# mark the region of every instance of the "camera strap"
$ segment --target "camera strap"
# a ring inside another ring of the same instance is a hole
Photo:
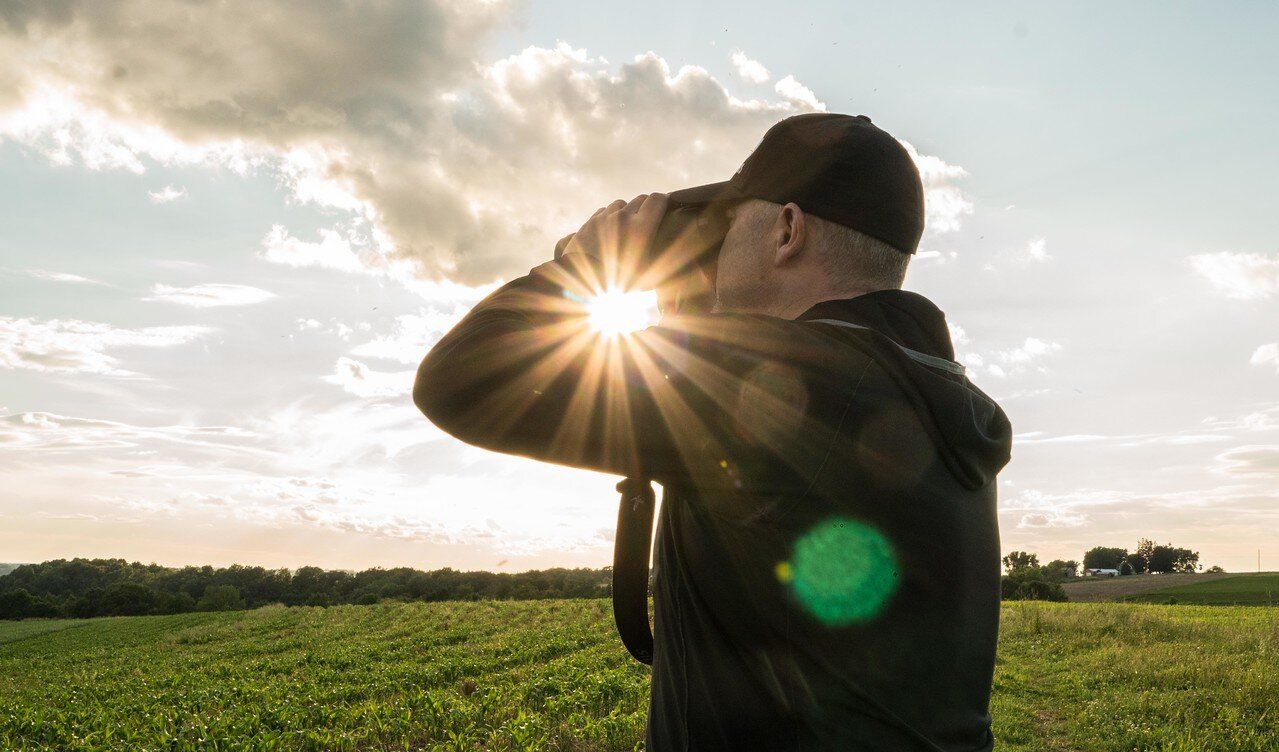
[[[612,574],[612,596],[615,624],[624,644],[631,655],[640,662],[650,666],[653,658],[654,640],[649,621],[648,605],[649,565],[656,498],[650,480],[645,478],[626,478],[615,486],[621,495],[618,516]]]

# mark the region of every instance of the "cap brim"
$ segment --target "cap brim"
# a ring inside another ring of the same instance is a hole
[[[731,180],[673,191],[668,196],[668,201],[670,205],[678,207],[698,207],[705,206],[718,202],[740,200],[748,197],[735,187]]]

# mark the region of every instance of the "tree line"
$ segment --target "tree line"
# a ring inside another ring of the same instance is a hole
[[[1168,544],[1159,545],[1143,537],[1131,554],[1126,548],[1094,547],[1085,553],[1082,566],[1075,560],[1054,560],[1041,567],[1037,554],[1015,550],[1002,558],[1005,571],[1001,585],[1003,600],[1039,600],[1064,601],[1068,599],[1061,583],[1082,576],[1090,569],[1116,569],[1120,575],[1155,573],[1195,572],[1202,570],[1198,552]],[[1220,567],[1213,567],[1208,571],[1222,571]]]
[[[174,568],[115,559],[76,559],[21,565],[0,577],[0,620],[39,617],[87,618],[101,616],[167,614],[206,610],[237,610],[271,604],[328,606],[342,604],[370,604],[385,600],[441,601],[446,600],[575,598],[605,597],[611,593],[611,569],[561,568],[514,573],[464,572],[449,568],[427,571],[409,568],[369,569],[358,572],[305,567],[295,570],[236,565],[219,568],[208,566]]]
[[[1172,544],[1158,545],[1149,539],[1141,539],[1136,549],[1130,553],[1126,548],[1104,547],[1095,547],[1084,554],[1084,569],[1115,569],[1122,575],[1154,573],[1196,572],[1203,568],[1199,561],[1199,553],[1186,548],[1173,547]]]

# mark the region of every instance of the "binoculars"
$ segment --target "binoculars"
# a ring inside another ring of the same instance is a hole
[[[635,281],[633,286],[642,289],[657,289],[659,308],[665,313],[710,311],[714,303],[714,283],[719,252],[728,228],[727,204],[714,203],[707,205],[678,205],[669,207],[661,221],[647,256],[640,261],[640,268],[632,271]],[[560,240],[555,245],[555,257],[559,259],[576,233],[571,233]]]

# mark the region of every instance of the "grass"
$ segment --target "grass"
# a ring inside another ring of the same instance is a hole
[[[1232,577],[1205,582],[1197,582],[1127,597],[1128,601],[1164,603],[1171,601],[1176,603],[1214,605],[1279,605],[1279,574],[1264,574]]]
[[[0,750],[388,750],[633,750],[642,745],[648,671],[629,659],[614,634],[608,601],[539,601],[340,606],[327,609],[270,607],[249,612],[96,619],[72,628],[36,634],[48,622],[0,623]],[[1004,605],[993,707],[999,749],[1013,752],[1165,750],[1171,752],[1279,750],[1279,610],[1262,608],[1018,602]]]
[[[17,641],[52,632],[60,631],[89,623],[89,620],[61,619],[57,620],[32,620],[17,622],[0,621],[0,644]]]

